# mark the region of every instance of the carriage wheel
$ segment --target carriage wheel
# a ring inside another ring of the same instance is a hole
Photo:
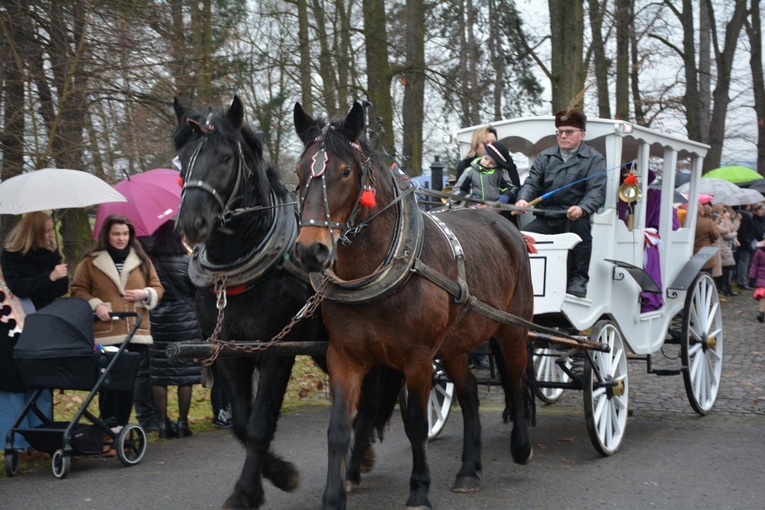
[[[427,409],[428,429],[428,440],[433,440],[438,436],[444,427],[449,417],[454,391],[454,385],[440,365],[436,360],[433,364],[432,386],[429,396]],[[401,391],[399,398],[399,403],[402,419],[406,420],[407,392],[405,385]]]
[[[622,441],[627,422],[629,389],[627,359],[625,347],[619,329],[609,321],[599,321],[593,328],[590,340],[609,345],[609,352],[592,351],[592,366],[589,362],[585,363],[583,377],[584,401],[585,416],[589,435],[592,443],[596,450],[603,455],[611,455],[617,451]]]
[[[11,477],[16,475],[18,471],[19,461],[19,454],[15,449],[10,451],[6,450],[5,457],[5,471],[7,476]]]
[[[567,383],[571,380],[567,373],[563,371],[556,361],[561,352],[548,348],[538,348],[533,350],[533,360],[537,382],[538,381],[549,383]],[[554,404],[562,395],[565,389],[553,387],[537,387],[535,391],[537,397],[543,402],[549,404]],[[569,369],[571,366],[571,361],[568,357],[565,363]]]
[[[132,424],[127,424],[120,432],[117,438],[116,445],[117,456],[121,463],[126,466],[131,466],[139,463],[145,454],[147,448],[146,433],[140,425]]]
[[[58,449],[53,454],[51,463],[53,475],[57,478],[62,479],[68,476],[71,468],[71,457],[65,455],[63,449]]]
[[[721,311],[717,289],[711,276],[706,273],[700,273],[686,297],[683,319],[681,339],[681,358],[683,365],[682,371],[688,398],[692,408],[699,414],[704,415],[714,406],[721,379],[723,352],[723,332]]]

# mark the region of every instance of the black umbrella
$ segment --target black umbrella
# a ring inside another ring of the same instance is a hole
[[[756,190],[764,194],[765,194],[765,179],[760,179],[756,180],[743,183],[739,184],[740,187],[750,189]]]

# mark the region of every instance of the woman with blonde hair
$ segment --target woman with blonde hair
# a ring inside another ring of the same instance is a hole
[[[488,124],[474,131],[471,140],[470,149],[465,158],[458,163],[456,170],[456,176],[458,181],[462,174],[476,159],[480,159],[486,152],[486,145],[491,143],[497,141],[497,130]],[[518,183],[513,183],[517,186],[521,185]]]
[[[713,207],[716,214],[715,224],[721,237],[720,242],[721,249],[720,252],[722,271],[722,275],[716,280],[718,291],[727,296],[737,296],[739,293],[732,290],[732,279],[736,264],[734,256],[737,246],[737,234],[738,228],[733,220],[735,217],[733,210],[728,206],[718,204]]]
[[[53,218],[43,212],[33,212],[24,216],[8,235],[0,259],[4,283],[3,289],[12,292],[16,297],[27,300],[37,309],[44,307],[68,291],[68,269],[56,247]],[[24,386],[19,369],[13,358],[13,349],[19,336],[15,319],[0,320],[0,437],[4,438],[33,392]],[[13,447],[20,450],[19,460],[28,460],[43,454],[31,451],[29,443],[19,434],[15,434]],[[38,407],[47,417],[52,418],[52,402],[50,390],[46,390],[37,401]],[[42,423],[32,412],[19,426],[23,428],[32,428]],[[2,295],[3,312],[23,313],[22,311],[5,309],[9,296]]]

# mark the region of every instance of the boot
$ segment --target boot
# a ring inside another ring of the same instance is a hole
[[[571,262],[571,276],[567,288],[566,293],[582,298],[586,296],[590,261],[592,248],[589,246],[576,245],[572,250],[570,254]]]
[[[166,419],[160,423],[158,430],[159,434],[159,438],[166,439],[176,437],[177,433],[175,426],[168,418],[164,418]]]
[[[193,435],[192,431],[190,429],[186,420],[181,420],[179,419],[177,423],[177,437],[180,438],[189,437]]]
[[[765,312],[759,312],[757,315],[757,321],[761,323],[763,323],[765,320]]]

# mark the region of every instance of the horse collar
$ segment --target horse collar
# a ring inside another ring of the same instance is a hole
[[[223,274],[227,278],[226,283],[228,288],[243,286],[248,287],[262,278],[269,272],[289,263],[289,251],[295,243],[298,231],[298,221],[293,211],[285,211],[284,200],[280,199],[272,190],[271,197],[274,213],[274,220],[265,236],[244,257],[225,264],[214,264],[207,259],[207,247],[205,243],[196,246],[189,265],[189,275],[193,283],[199,287],[211,287]]]

